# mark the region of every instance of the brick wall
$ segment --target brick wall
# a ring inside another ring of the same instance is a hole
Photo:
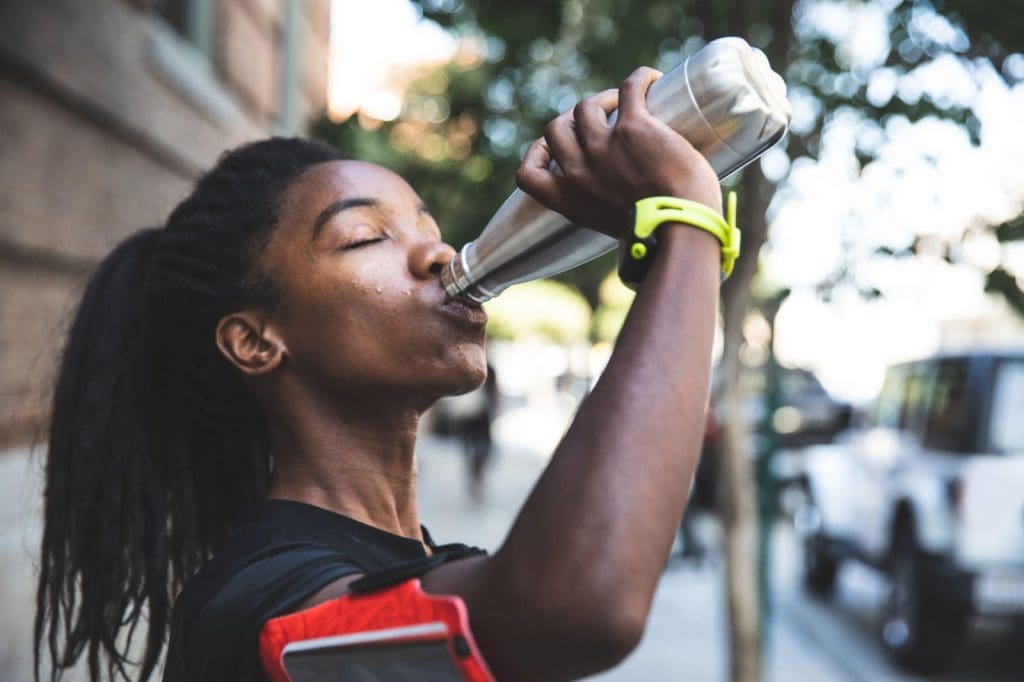
[[[145,0],[6,0],[0,4],[0,294],[0,449],[26,442],[46,419],[49,385],[69,315],[87,273],[112,246],[136,229],[161,224],[172,207],[185,195],[198,172],[212,164],[222,150],[273,131],[280,115],[281,57],[285,0],[217,0],[213,59],[205,76],[173,60],[168,68],[167,53],[173,57],[189,47],[149,16]],[[301,113],[316,117],[325,107],[329,0],[301,0],[303,13]]]

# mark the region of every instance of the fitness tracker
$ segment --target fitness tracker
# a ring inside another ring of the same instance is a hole
[[[658,247],[658,233],[661,225],[669,222],[680,223],[708,231],[720,241],[723,280],[730,275],[740,249],[740,233],[735,224],[736,202],[736,192],[730,192],[727,199],[726,219],[702,203],[679,198],[663,196],[650,197],[637,201],[630,214],[631,232],[620,244],[619,265],[619,276],[626,285],[634,289],[639,286]]]

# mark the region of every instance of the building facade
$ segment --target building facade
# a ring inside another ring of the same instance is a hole
[[[30,442],[45,424],[51,383],[63,334],[86,276],[102,256],[127,235],[144,227],[160,225],[200,172],[211,165],[223,149],[264,135],[300,133],[326,109],[330,0],[6,0],[0,4],[0,451]]]
[[[41,459],[26,446],[45,437],[51,387],[66,328],[89,272],[115,244],[138,229],[160,225],[199,175],[225,148],[273,133],[301,133],[326,107],[330,0],[3,0],[0,4],[0,576],[0,680],[32,680],[32,625],[41,523]],[[72,682],[87,679],[80,668],[64,678]]]

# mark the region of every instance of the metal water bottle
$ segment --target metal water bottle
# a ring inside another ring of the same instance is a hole
[[[759,157],[785,135],[792,113],[783,79],[772,70],[764,54],[737,36],[713,40],[651,85],[646,102],[650,113],[685,137],[707,159],[721,179]],[[440,274],[448,295],[482,303],[514,284],[550,276],[583,264],[617,247],[618,240],[602,233],[574,225],[518,189],[509,196],[475,241],[468,243]],[[614,123],[617,111],[608,117]]]

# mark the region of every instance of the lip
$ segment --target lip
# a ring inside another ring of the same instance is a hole
[[[446,297],[440,308],[448,317],[457,320],[468,327],[481,328],[485,326],[488,320],[487,313],[481,306],[450,297]]]

